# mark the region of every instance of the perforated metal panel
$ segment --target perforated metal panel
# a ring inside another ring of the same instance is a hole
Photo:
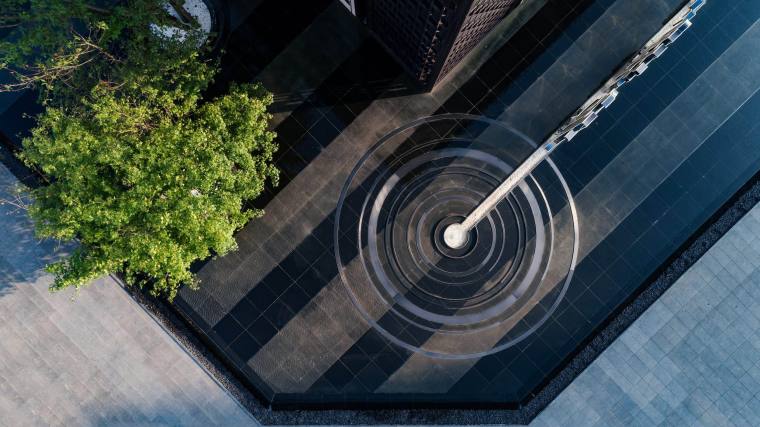
[[[520,0],[368,0],[362,7],[365,11],[364,18],[374,34],[402,64],[405,68],[422,86],[430,88],[450,71],[486,34],[518,4]]]
[[[520,3],[520,0],[474,0],[458,31],[439,74],[436,81],[439,81],[455,67],[467,53],[468,53],[515,7]]]

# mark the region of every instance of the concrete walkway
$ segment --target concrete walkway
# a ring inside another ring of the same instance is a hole
[[[222,425],[229,426],[258,425],[245,410],[217,383],[111,278],[100,279],[76,296],[69,292],[52,294],[47,290],[52,278],[42,270],[44,265],[66,250],[51,243],[35,240],[27,217],[7,204],[0,207],[0,356],[0,426],[52,425],[71,426],[102,425],[166,425],[199,426]],[[7,198],[7,191],[17,180],[0,165],[0,198]]]
[[[540,426],[652,426],[661,425],[684,426],[756,426],[760,425],[760,204],[738,223],[579,376],[531,425]]]

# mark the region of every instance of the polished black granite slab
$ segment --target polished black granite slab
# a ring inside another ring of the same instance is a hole
[[[644,75],[622,90],[618,101],[588,130],[552,156],[575,198],[580,218],[580,254],[568,291],[549,320],[527,338],[492,355],[454,364],[421,355],[389,339],[379,328],[365,326],[356,315],[344,294],[334,256],[335,205],[320,199],[336,200],[332,192],[347,178],[342,172],[327,176],[326,194],[307,194],[307,203],[291,208],[312,225],[305,234],[294,218],[242,230],[241,241],[265,235],[267,240],[240,246],[253,251],[211,261],[199,270],[207,285],[200,295],[183,291],[178,305],[260,391],[265,398],[280,406],[319,404],[345,405],[466,404],[518,405],[538,390],[592,335],[701,224],[759,169],[760,153],[750,147],[759,130],[751,119],[760,107],[753,73],[745,70],[744,84],[734,87],[724,106],[694,110],[703,128],[690,127],[694,117],[681,117],[689,106],[725,90],[718,68],[730,66],[742,56],[732,51],[744,47],[760,11],[751,1],[728,5],[714,2],[707,5],[691,30]],[[612,1],[596,1],[574,8],[563,2],[550,2],[533,20],[497,51],[468,79],[462,81],[431,114],[467,113],[504,121],[537,140],[552,131],[551,120],[561,121],[548,105],[532,112],[519,110],[533,99],[556,99],[556,104],[590,92],[592,77],[567,68],[576,64],[567,53],[581,45],[631,43],[613,34],[605,41],[594,33],[621,6]],[[373,119],[367,114],[376,104],[395,97],[386,93],[389,87],[406,87],[404,94],[413,104],[417,99],[401,72],[373,41],[366,37],[303,101],[285,113],[277,128],[283,149],[278,160],[289,190],[306,187],[298,178],[343,144],[349,146],[340,136]],[[291,199],[274,188],[261,206],[271,208]],[[406,341],[423,344],[436,337],[436,333],[407,331]],[[566,70],[568,79],[585,78],[589,82],[563,86],[555,78],[557,67]],[[228,303],[219,293],[230,286],[248,288]],[[336,339],[334,349],[326,349],[322,334]],[[365,135],[367,149],[381,135]],[[330,323],[309,325],[309,319],[327,319]],[[612,71],[617,62],[601,60]],[[360,204],[348,210],[358,217]]]

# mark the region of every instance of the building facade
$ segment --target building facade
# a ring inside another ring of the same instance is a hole
[[[430,89],[439,82],[505,17],[522,1],[520,0],[340,0],[344,5],[355,15],[365,22],[373,34],[397,59],[411,76],[425,89]]]

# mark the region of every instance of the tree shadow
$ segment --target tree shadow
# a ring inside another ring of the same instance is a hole
[[[37,283],[39,279],[49,274],[45,271],[45,266],[59,260],[69,254],[74,247],[74,243],[63,243],[50,239],[40,239],[35,236],[33,224],[27,214],[24,203],[28,202],[26,194],[19,194],[19,185],[7,169],[0,167],[0,240],[3,244],[0,248],[0,297],[11,294],[16,287]]]
[[[233,401],[233,397],[220,390],[217,397],[211,396],[202,396],[189,390],[182,391],[173,390],[169,386],[166,396],[159,396],[162,403],[146,406],[140,404],[138,399],[124,402],[122,406],[103,407],[102,402],[89,401],[81,409],[85,416],[77,421],[87,425],[108,427],[121,426],[125,427],[144,426],[203,426],[220,425],[242,427],[259,425],[250,413]],[[218,402],[219,398],[231,400],[226,402]],[[207,375],[199,371],[197,375]]]

